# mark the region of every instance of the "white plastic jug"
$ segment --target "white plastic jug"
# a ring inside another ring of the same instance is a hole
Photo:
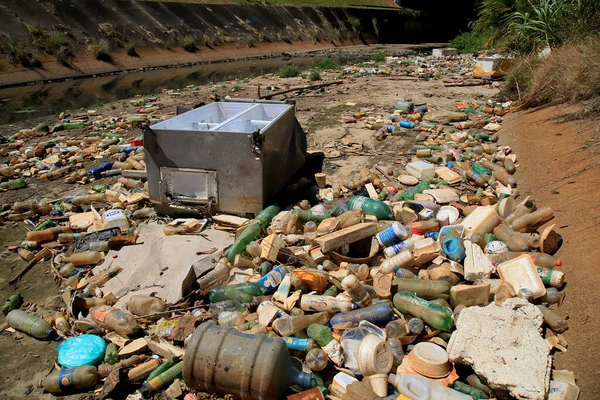
[[[118,209],[112,209],[114,210],[109,210],[104,213],[103,216],[104,229],[108,229],[111,228],[116,227],[122,230],[125,230],[129,228],[129,222],[126,216],[122,210]]]
[[[502,280],[506,281],[512,285],[517,294],[522,288],[530,289],[533,293],[533,299],[541,297],[546,293],[546,289],[537,271],[537,269],[532,259],[529,255],[525,254],[505,262],[496,267]]]
[[[435,168],[433,164],[423,161],[417,161],[415,162],[411,162],[406,165],[406,170],[408,174],[414,176],[420,180],[425,180],[433,178],[435,175]]]
[[[390,374],[387,381],[397,388],[401,394],[412,400],[472,400],[472,397],[442,385],[436,382],[419,375],[412,375],[408,374],[400,375]]]

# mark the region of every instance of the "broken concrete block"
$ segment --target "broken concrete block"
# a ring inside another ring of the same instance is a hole
[[[466,256],[463,267],[464,267],[464,279],[468,281],[473,281],[477,279],[483,279],[490,278],[491,274],[495,271],[495,268],[487,256],[483,251],[480,246],[468,240],[464,240],[464,244]]]
[[[478,305],[484,305],[489,301],[490,289],[490,283],[479,285],[457,285],[452,287],[450,291],[450,302],[453,308],[460,304],[468,307]]]
[[[457,330],[453,333],[447,349],[449,358],[452,362],[471,366],[477,375],[484,379],[491,388],[508,391],[510,395],[518,399],[537,400],[544,400],[549,389],[550,375],[552,361],[549,355],[549,349],[541,335],[543,317],[539,309],[522,298],[507,299],[500,307],[493,303],[485,307],[472,307],[462,310],[456,323]]]

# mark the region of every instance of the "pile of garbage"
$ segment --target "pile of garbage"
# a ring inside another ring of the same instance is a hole
[[[61,285],[65,307],[44,319],[32,309],[19,309],[23,299],[14,293],[3,307],[11,333],[21,332],[40,340],[59,340],[57,367],[40,384],[48,393],[61,394],[94,390],[97,398],[109,398],[118,393],[130,393],[128,399],[159,398],[205,399],[214,393],[248,399],[325,399],[575,399],[579,393],[572,372],[552,370],[552,352],[565,350],[567,321],[557,309],[563,299],[565,276],[555,255],[563,240],[550,224],[554,211],[520,195],[514,174],[519,162],[509,147],[497,144],[503,116],[511,104],[458,104],[455,111],[432,111],[403,100],[377,115],[351,115],[352,121],[373,130],[376,141],[398,133],[415,135],[419,144],[399,157],[394,165],[365,168],[339,185],[330,185],[325,173],[317,173],[305,199],[293,204],[271,204],[252,220],[238,216],[206,215],[206,219],[160,217],[148,203],[142,140],[117,133],[100,134],[104,129],[129,128],[139,120],[106,121],[96,134],[74,139],[63,136],[32,146],[13,144],[44,129],[22,132],[2,147],[11,164],[1,168],[4,177],[35,175],[81,182],[87,190],[58,199],[27,200],[2,211],[6,221],[23,221],[32,227],[24,242],[13,249],[29,264],[12,279],[14,284],[41,260],[50,259],[52,271]],[[213,231],[235,233],[235,241],[221,254],[217,247],[197,252],[204,257],[194,264],[193,282],[178,298],[169,300],[153,294],[135,294],[140,288],[131,288],[127,301],[106,289],[134,266],[124,263],[123,251],[145,252],[138,238],[159,222],[161,238],[179,236],[200,243]],[[5,190],[24,186],[19,179],[1,185]],[[93,168],[82,168],[84,162],[95,163]]]

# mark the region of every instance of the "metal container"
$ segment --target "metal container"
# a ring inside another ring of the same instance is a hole
[[[187,112],[144,129],[144,142],[150,201],[156,204],[171,205],[196,205],[209,206],[211,210],[240,214],[260,212],[304,164],[306,152],[306,137],[295,117],[294,106],[283,102],[243,100],[216,102]]]

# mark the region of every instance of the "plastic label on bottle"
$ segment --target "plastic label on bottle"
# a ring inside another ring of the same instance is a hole
[[[33,317],[29,317],[24,320],[22,324],[22,327],[23,331],[29,334],[31,334],[31,331],[33,326],[36,322],[38,319],[39,318],[35,316]]]
[[[59,376],[59,381],[58,379],[59,386],[62,391],[66,391],[71,388],[74,384],[74,375],[75,369],[64,369],[60,371]]]
[[[105,305],[95,308],[92,316],[93,320],[97,321],[98,323],[103,324],[105,319],[108,314],[114,310],[116,310],[114,308],[106,305]]]
[[[307,350],[310,343],[310,339],[298,338],[292,337],[288,337],[286,340],[286,344],[288,348],[288,349],[295,350],[305,351]]]
[[[397,235],[394,229],[393,225],[382,231],[377,234],[377,238],[380,244],[384,247],[388,247],[393,245],[397,243],[401,240]]]
[[[284,278],[284,271],[281,267],[277,267],[270,272],[258,281],[259,284],[263,293],[269,293],[274,291]]]

